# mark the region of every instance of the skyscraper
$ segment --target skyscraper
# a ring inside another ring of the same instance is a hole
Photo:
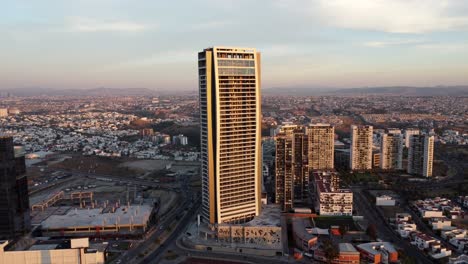
[[[260,54],[251,48],[212,47],[204,50],[198,54],[199,77],[199,92],[201,127],[202,190],[202,216],[205,221],[211,224],[222,223],[239,223],[248,221],[261,212],[261,177],[262,173],[261,158],[261,135]]]
[[[382,133],[381,136],[381,145],[380,152],[381,150],[380,164],[380,168],[385,170],[394,169],[402,170],[403,145],[401,133]]]
[[[308,138],[302,126],[289,125],[281,128],[275,139],[276,148],[275,163],[275,203],[281,204],[284,211],[294,208],[294,200],[302,201],[308,197],[309,185],[308,146]]]
[[[25,162],[24,153],[21,151],[15,151],[12,137],[4,136],[0,136],[0,239],[11,239],[22,234],[30,228],[29,199],[28,195],[27,180],[25,173]]]
[[[411,174],[416,174],[428,177],[432,176],[433,164],[434,140],[434,136],[424,135],[411,135],[409,139],[408,160],[407,172]]]
[[[350,170],[368,170],[372,169],[372,159],[373,137],[373,127],[369,126],[359,125],[361,126],[351,125],[351,136],[350,159]]]
[[[325,170],[334,168],[334,127],[330,125],[326,124],[314,124],[307,127],[308,144],[309,168],[313,170]]]

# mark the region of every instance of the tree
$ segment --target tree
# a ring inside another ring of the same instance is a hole
[[[322,245],[325,257],[327,259],[327,263],[330,263],[335,259],[339,257],[339,252],[338,250],[331,240],[328,239],[324,241]]]
[[[366,233],[372,240],[376,240],[377,236],[377,229],[375,225],[374,224],[370,224],[367,228]]]

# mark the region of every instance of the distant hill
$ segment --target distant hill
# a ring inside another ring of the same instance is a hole
[[[39,96],[43,95],[48,96],[156,96],[170,94],[175,94],[175,92],[166,90],[154,90],[146,88],[106,88],[102,88],[82,89],[63,89],[41,88],[32,88],[10,89],[6,89],[0,90],[0,95],[10,94],[16,96]],[[178,91],[178,93],[186,93],[183,91]]]
[[[343,96],[372,95],[410,96],[441,96],[445,95],[452,96],[468,96],[468,86],[447,86],[425,87],[394,86],[392,87],[378,87],[356,88],[346,88],[342,89],[330,88],[306,88],[300,87],[284,88],[262,88],[262,94],[272,96],[287,96],[291,95],[304,96],[322,96],[326,95]],[[145,88],[103,88],[81,89],[67,89],[35,88],[5,89],[0,89],[0,97],[8,94],[16,96],[39,96],[43,95],[50,96],[142,96],[179,95],[198,95],[198,89],[187,90],[156,90]]]
[[[369,95],[381,95],[404,96],[445,96],[443,95],[452,96],[468,96],[468,86],[447,86],[425,87],[397,86],[391,87],[379,87],[357,88],[334,89],[332,88],[269,88],[263,89],[262,93],[266,95],[287,95],[310,96],[320,96],[327,95],[346,96]]]

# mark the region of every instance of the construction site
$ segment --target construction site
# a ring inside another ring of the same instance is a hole
[[[155,167],[137,166],[145,169],[137,174],[130,170],[128,177],[117,175],[110,175],[76,172],[66,172],[61,169],[52,169],[45,165],[46,170],[38,170],[37,175],[30,180],[30,198],[31,220],[35,236],[58,237],[123,238],[141,238],[158,220],[181,202],[180,186],[174,182],[182,177],[192,178],[190,174],[195,175],[198,170],[198,166],[186,166],[182,163],[173,165],[162,163]],[[124,171],[127,164],[131,168],[134,164],[129,162],[120,167]],[[159,162],[146,161],[150,166]],[[168,178],[175,178],[171,181],[163,180]],[[159,172],[164,169],[164,173]]]

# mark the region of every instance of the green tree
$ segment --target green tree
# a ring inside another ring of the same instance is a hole
[[[366,233],[372,240],[376,240],[377,236],[377,229],[375,225],[374,224],[370,224],[367,228]]]
[[[334,259],[338,258],[339,254],[339,252],[337,248],[333,243],[331,240],[328,239],[324,241],[322,245],[325,257],[327,259],[327,263],[331,263]]]

